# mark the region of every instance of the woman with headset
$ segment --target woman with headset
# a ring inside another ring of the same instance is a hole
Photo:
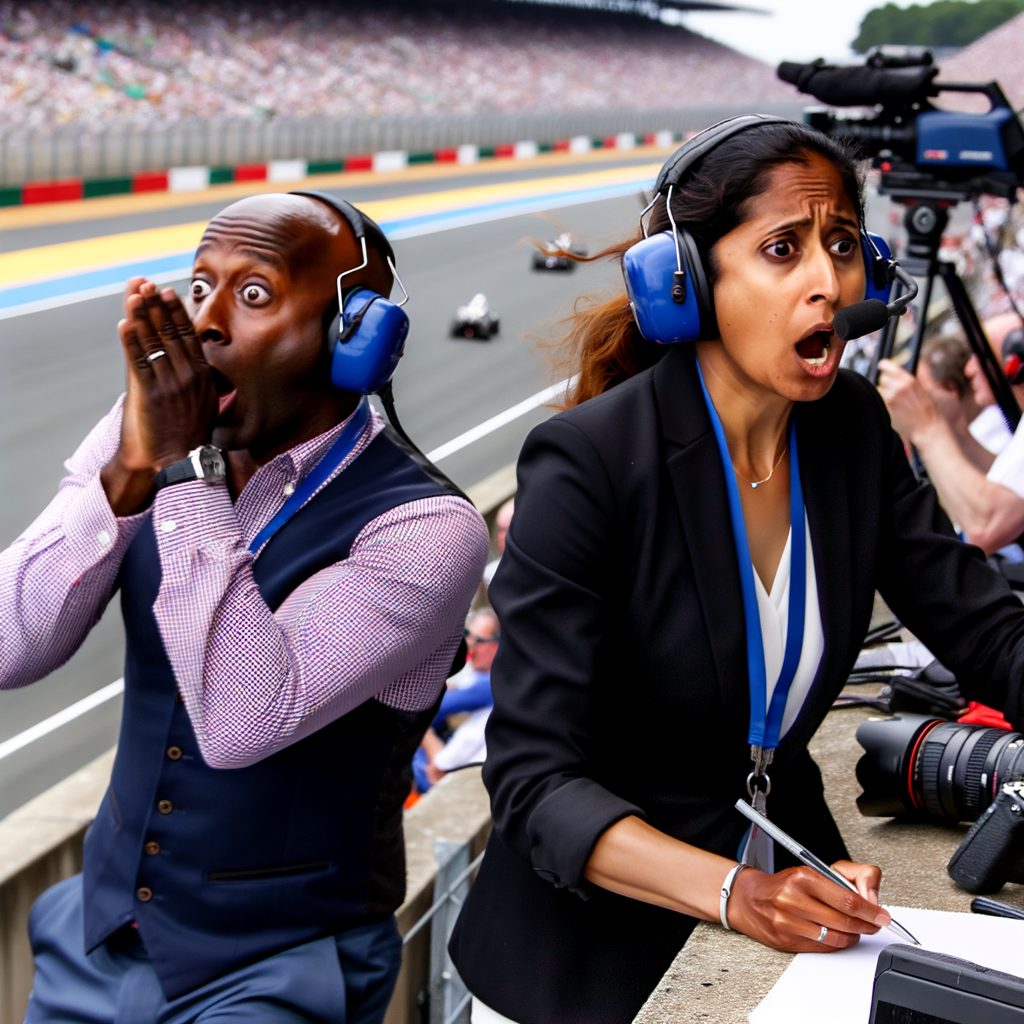
[[[474,999],[474,1022],[625,1024],[631,1021],[699,920],[717,921],[775,949],[833,952],[890,923],[878,900],[880,869],[850,862],[806,746],[848,677],[868,626],[876,587],[899,618],[956,674],[967,696],[1002,709],[1017,728],[1023,725],[1024,609],[976,549],[959,542],[931,487],[916,482],[881,400],[866,380],[837,368],[844,346],[832,329],[837,313],[878,291],[882,255],[864,232],[860,181],[852,155],[838,143],[799,123],[752,115],[725,122],[690,140],[668,161],[660,177],[645,234],[609,251],[623,258],[629,292],[576,313],[568,338],[579,370],[563,413],[532,431],[519,458],[516,512],[490,593],[504,631],[492,674],[494,699],[484,777],[492,799],[494,831],[450,948]],[[749,798],[776,823],[855,883],[857,894],[841,889],[775,849],[733,806]]]

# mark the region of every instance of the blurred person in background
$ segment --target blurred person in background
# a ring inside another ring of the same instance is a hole
[[[939,333],[931,336],[923,343],[917,373],[918,381],[952,431],[967,458],[984,473],[989,469],[996,453],[984,448],[970,428],[982,412],[972,380],[967,375],[967,366],[973,360],[972,370],[977,366],[980,373],[978,361],[972,354],[965,338],[959,333]],[[1005,429],[1005,422],[996,405],[999,420]]]
[[[76,652],[119,588],[127,640],[122,728],[110,785],[85,841],[83,872],[40,895],[29,920],[36,971],[27,1024],[189,1024],[244,1021],[381,1024],[400,968],[401,942],[393,915],[406,891],[402,804],[410,788],[409,760],[435,714],[487,553],[486,529],[476,510],[434,467],[408,449],[360,395],[334,388],[325,328],[338,312],[337,274],[360,267],[348,282],[389,295],[394,253],[378,227],[364,218],[365,249],[332,202],[307,195],[263,195],[238,201],[212,219],[198,247],[186,301],[139,278],[129,283],[119,332],[127,369],[127,392],[77,449],[52,504],[0,557],[0,688],[21,687],[45,676]]]
[[[514,511],[514,498],[510,498],[500,506],[495,518],[495,536],[494,545],[498,553],[498,557],[489,562],[485,568],[483,578],[485,584],[489,585],[497,569],[505,549],[506,539]]]
[[[465,638],[469,653],[465,667],[448,680],[448,687],[433,725],[426,733],[413,761],[416,785],[420,793],[424,793],[448,772],[472,764],[483,763],[486,757],[485,727],[493,705],[490,671],[499,646],[500,629],[497,617],[492,609],[486,608],[472,613],[467,622]],[[448,720],[452,716],[466,716],[452,731]],[[440,732],[446,733],[447,739],[442,739]]]
[[[895,429],[918,453],[945,507],[967,541],[980,547],[989,555],[999,552],[1015,563],[1022,557],[1016,543],[1024,532],[1024,419],[998,454],[983,447],[973,432],[965,435],[955,416],[949,396],[930,388],[931,370],[922,358],[923,379],[916,378],[890,359],[880,361],[878,388],[887,405]],[[1021,321],[1005,318],[984,324],[991,343],[999,354],[1013,343]],[[975,396],[992,394],[975,356],[965,363],[965,373],[970,373]],[[1024,402],[1024,384],[1012,387],[1019,403]],[[992,406],[1009,434],[999,408],[994,402]]]

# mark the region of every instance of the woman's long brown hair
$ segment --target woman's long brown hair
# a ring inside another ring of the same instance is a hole
[[[694,237],[712,286],[717,275],[713,249],[716,242],[746,219],[748,202],[769,188],[771,170],[786,163],[805,163],[817,154],[834,164],[862,221],[862,183],[855,150],[799,122],[765,124],[742,131],[707,153],[673,193],[672,210],[676,223]],[[625,291],[601,303],[585,298],[577,300],[572,317],[565,321],[565,333],[556,346],[555,364],[574,378],[562,405],[568,409],[602,393],[657,363],[668,347],[648,342],[639,332]],[[612,258],[621,264],[625,251],[643,238],[640,232],[591,256],[584,257],[563,250],[556,253],[580,263]],[[664,199],[659,197],[651,212],[647,230],[652,234],[669,228],[669,221]]]
[[[625,291],[610,299],[598,302],[588,297],[577,299],[572,316],[564,322],[565,331],[557,346],[556,363],[573,378],[562,403],[563,408],[574,407],[630,378],[659,358],[662,352],[643,339],[638,329]],[[590,262],[602,259],[615,259],[621,264],[623,253],[643,236],[638,235],[610,246],[593,256],[583,257],[566,252],[559,253],[580,262]]]

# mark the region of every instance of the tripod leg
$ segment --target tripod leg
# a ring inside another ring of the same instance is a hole
[[[928,309],[930,305],[935,274],[932,268],[926,277],[925,284],[918,308],[918,322],[911,345],[909,357],[904,367],[910,374],[916,375],[924,334],[927,327],[927,319]]]
[[[952,263],[940,262],[937,266],[949,294],[955,311],[972,350],[977,357],[994,396],[1011,430],[1015,431],[1021,418],[1021,409],[1006,377],[993,352],[965,288]]]
[[[892,353],[898,321],[897,317],[891,317],[879,336],[866,376],[871,383],[877,386],[878,376],[878,364],[881,359],[890,357]],[[896,280],[890,294],[890,301],[894,301],[902,295],[905,289],[901,281]]]

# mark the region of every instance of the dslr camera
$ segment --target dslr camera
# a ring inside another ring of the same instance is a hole
[[[1003,785],[1000,792],[981,817],[976,821],[951,859],[947,869],[950,876],[961,887],[974,894],[997,892],[1007,882],[1024,883],[1024,781],[1013,781]]]
[[[903,714],[863,722],[857,731],[857,740],[865,751],[855,770],[863,791],[856,801],[863,816],[904,817],[950,823],[968,821],[975,822],[948,865],[948,873],[960,886],[973,893],[997,892],[1007,881],[1024,883],[1024,735],[994,727],[959,723],[912,714]]]

